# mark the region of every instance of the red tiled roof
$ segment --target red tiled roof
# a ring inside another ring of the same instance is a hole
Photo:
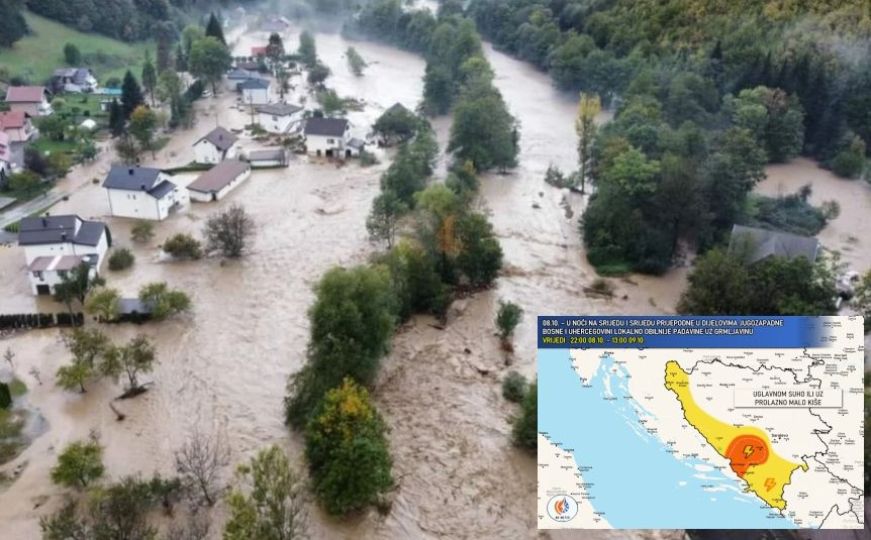
[[[22,111],[8,111],[6,112],[0,112],[0,129],[5,129],[20,128],[24,127],[26,120],[26,114]]]
[[[44,87],[38,86],[14,86],[7,89],[6,102],[29,103],[37,103],[43,100],[45,91]]]
[[[267,47],[265,46],[258,46],[256,47],[252,47],[251,50],[251,55],[254,56],[264,56],[266,55]]]

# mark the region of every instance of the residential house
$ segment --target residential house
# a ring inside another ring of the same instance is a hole
[[[283,134],[288,133],[298,126],[303,119],[304,109],[300,106],[284,103],[275,103],[262,105],[255,107],[258,114],[258,123],[262,128],[271,133]]]
[[[89,93],[97,89],[98,84],[97,80],[89,68],[62,68],[55,70],[51,79],[51,92],[56,93],[66,92],[69,93],[80,93],[84,92]]]
[[[169,176],[158,169],[123,165],[113,165],[103,185],[107,192],[110,209],[112,216],[154,220],[165,220],[173,210],[188,204],[189,198],[187,190],[181,189],[169,180]]]
[[[270,103],[270,81],[259,78],[250,78],[238,85],[238,88],[242,95],[242,103],[250,105],[260,105]]]
[[[304,131],[306,150],[310,155],[333,157],[343,157],[350,156],[350,149],[345,148],[350,138],[350,126],[347,119],[333,118],[321,118],[313,117],[306,120]]]
[[[104,223],[84,220],[75,214],[55,216],[29,217],[21,219],[19,226],[19,246],[23,247],[31,286],[34,294],[51,294],[55,285],[61,282],[65,274],[83,262],[90,265],[93,272],[97,273],[112,242],[110,231]]]
[[[267,46],[255,46],[251,48],[251,57],[256,58],[265,57],[267,54]]]
[[[230,157],[234,157],[236,153],[236,145],[238,138],[236,135],[222,127],[217,127],[194,143],[195,163],[208,164],[216,164]]]
[[[797,235],[789,233],[739,225],[734,225],[730,237],[729,252],[743,255],[745,263],[752,264],[770,257],[782,257],[792,259],[803,256],[811,262],[816,260],[820,246],[816,238]]]
[[[24,164],[24,149],[29,142],[38,137],[38,131],[34,128],[29,115],[22,111],[9,111],[5,112],[0,112],[0,132],[4,133],[8,138],[8,144],[10,152],[10,164],[13,169],[23,168]]]
[[[192,201],[201,202],[217,201],[221,199],[228,193],[239,185],[251,175],[251,165],[236,159],[223,161],[208,171],[199,176],[196,180],[187,186]]]
[[[288,152],[285,148],[279,147],[274,148],[269,148],[247,152],[243,158],[250,164],[252,168],[263,168],[286,167],[289,163]]]
[[[9,106],[10,110],[16,112],[23,112],[32,116],[46,116],[52,114],[53,110],[49,101],[49,93],[43,86],[12,86],[7,89],[6,98],[5,100]]]
[[[235,68],[238,69],[248,71],[254,73],[259,73],[260,63],[253,61],[242,60],[235,63]],[[251,78],[256,78],[255,76]]]
[[[242,69],[237,67],[228,72],[225,79],[225,85],[227,89],[235,92],[239,91],[238,86],[241,83],[249,79],[253,79],[262,78],[259,72],[255,70]]]

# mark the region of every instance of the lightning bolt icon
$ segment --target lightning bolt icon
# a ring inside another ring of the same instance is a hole
[[[743,455],[744,453],[745,458],[749,458],[754,452],[754,449],[752,445],[746,445],[743,450]]]
[[[775,485],[775,481],[774,478],[768,477],[770,478],[767,478],[764,484],[766,491],[770,491]]]

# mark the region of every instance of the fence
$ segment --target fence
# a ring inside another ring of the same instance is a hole
[[[83,313],[76,313],[72,314],[63,312],[58,314],[48,313],[10,314],[0,314],[0,331],[5,330],[62,327],[82,326],[84,322],[84,317]]]

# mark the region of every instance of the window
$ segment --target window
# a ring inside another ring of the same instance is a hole
[[[333,144],[335,143],[335,139],[329,138],[327,140],[327,144]]]
[[[32,275],[40,280],[44,279],[43,278],[43,272],[39,271],[34,271]]]
[[[66,278],[67,274],[67,271],[65,270],[59,270],[58,272],[58,276],[62,279]]]

